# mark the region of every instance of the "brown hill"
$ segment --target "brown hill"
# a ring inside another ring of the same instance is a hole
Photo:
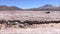
[[[0,11],[4,11],[9,10],[9,11],[14,10],[22,10],[22,9],[15,6],[0,6]]]

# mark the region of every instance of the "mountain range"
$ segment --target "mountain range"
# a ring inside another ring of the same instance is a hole
[[[49,4],[48,4],[45,5],[40,7],[34,8],[24,9],[14,6],[0,6],[0,11],[4,11],[9,10],[9,11],[18,10],[22,10],[27,11],[25,10],[30,11],[60,11],[60,6],[57,7]]]

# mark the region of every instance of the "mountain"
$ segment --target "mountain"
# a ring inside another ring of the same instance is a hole
[[[14,10],[22,10],[22,9],[15,6],[0,6],[0,11],[4,11],[9,10],[9,11]]]
[[[22,9],[15,6],[0,6],[0,11],[4,11],[9,10],[7,11],[19,10],[30,11],[60,11],[60,6],[57,7],[49,4],[47,4],[45,5],[40,7],[27,9]]]
[[[32,8],[26,10],[38,11],[60,11],[60,6],[58,7],[48,4],[45,5],[41,7],[36,8]]]

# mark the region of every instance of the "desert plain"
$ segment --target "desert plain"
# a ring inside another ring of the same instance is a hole
[[[48,11],[0,11],[0,20],[20,20],[22,22],[26,20],[35,21],[60,21],[60,11],[49,11],[49,14],[48,12],[47,14]],[[15,27],[17,28],[13,27],[12,27],[8,28],[10,27],[4,28],[4,25],[0,31],[0,34],[60,34],[60,23],[50,23],[48,24],[36,24],[30,25],[24,28]]]

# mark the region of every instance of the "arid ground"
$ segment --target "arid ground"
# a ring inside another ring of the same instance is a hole
[[[35,21],[60,21],[60,11],[49,11],[51,12],[43,11],[0,11],[0,20],[18,20],[22,21],[22,22],[26,20]],[[60,23],[51,23],[47,24],[36,24],[30,25],[24,28],[18,28],[20,27],[14,28],[16,27],[9,27],[11,28],[7,27],[7,28],[2,27],[1,31],[0,29],[0,34],[60,34]]]

